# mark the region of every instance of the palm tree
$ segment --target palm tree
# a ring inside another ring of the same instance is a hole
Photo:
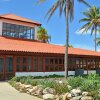
[[[50,19],[56,10],[59,8],[59,11],[60,17],[64,11],[65,16],[66,28],[66,39],[65,54],[64,64],[65,70],[65,78],[67,78],[68,72],[68,51],[69,37],[69,17],[71,22],[72,21],[74,16],[74,0],[55,0],[55,3],[53,5],[48,11],[46,15],[48,15],[48,20],[50,20]],[[90,7],[90,5],[86,2],[84,1],[86,0],[76,0],[83,3]],[[43,2],[48,0],[39,0],[40,1],[37,3]]]
[[[37,35],[37,39],[42,42],[45,43],[49,43],[49,40],[51,40],[51,35],[50,37],[47,33],[47,30],[45,28],[41,27],[39,27],[38,30]]]
[[[91,36],[94,32],[95,38],[94,36],[95,46],[95,51],[97,51],[96,44],[97,46],[96,40],[96,36],[98,29],[98,28],[100,24],[100,8],[95,7],[97,6],[94,6],[90,7],[87,11],[83,12],[83,16],[84,14],[85,18],[83,18],[79,21],[81,22],[85,22],[85,26],[84,24],[80,30],[84,31],[83,32],[83,33],[89,31],[87,30],[91,30]]]

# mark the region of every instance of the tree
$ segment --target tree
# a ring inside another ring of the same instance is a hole
[[[68,47],[70,47],[74,48],[73,45],[68,45]]]
[[[72,21],[74,16],[74,0],[55,0],[55,3],[53,5],[48,11],[46,15],[48,15],[48,20],[50,20],[50,19],[56,10],[59,8],[59,11],[60,17],[64,11],[65,16],[66,28],[66,39],[65,54],[64,64],[65,70],[65,78],[67,78],[68,72],[68,51],[69,37],[69,17],[71,22]],[[90,5],[86,2],[84,1],[86,0],[76,0],[83,3],[90,7]],[[37,3],[43,2],[48,0],[39,0],[40,1]]]
[[[42,42],[45,43],[49,43],[49,40],[51,40],[51,36],[49,36],[46,29],[42,27],[39,27],[38,30],[37,35],[37,39]]]
[[[68,43],[68,47],[70,47],[74,48],[74,46],[69,44]],[[64,46],[66,46],[65,44]]]
[[[82,26],[80,30],[84,31],[83,32],[83,33],[89,31],[87,30],[91,30],[91,36],[94,32],[95,38],[94,36],[95,46],[95,51],[97,51],[96,44],[97,46],[96,40],[96,36],[100,23],[100,9],[95,6],[91,6],[87,11],[83,12],[83,16],[84,14],[85,18],[83,18],[79,21],[81,22],[85,22],[85,25]]]

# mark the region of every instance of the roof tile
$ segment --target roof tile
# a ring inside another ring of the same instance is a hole
[[[65,48],[66,47],[57,45],[51,44],[43,43],[31,41],[20,40],[16,39],[12,39],[4,37],[0,37],[0,50],[9,51],[16,51],[25,52],[40,53],[49,53],[60,54],[64,54],[65,52]],[[87,50],[76,48],[71,48],[71,46],[68,50],[68,54],[77,55],[85,55],[96,56],[100,56],[100,53],[98,52]]]
[[[21,17],[14,14],[2,14],[4,15],[0,15],[1,18],[5,18],[9,19],[22,21],[32,23],[36,24],[41,25],[41,24],[32,20],[30,20],[26,18]]]

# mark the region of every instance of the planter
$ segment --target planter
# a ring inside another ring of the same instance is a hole
[[[96,74],[99,74],[100,76],[100,68],[96,68]]]
[[[75,75],[78,76],[82,76],[84,73],[84,69],[75,69]]]

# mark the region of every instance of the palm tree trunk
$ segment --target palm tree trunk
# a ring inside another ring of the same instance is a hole
[[[70,1],[66,0],[66,20],[65,18],[66,22],[66,41],[65,54],[65,60],[64,58],[65,62],[64,64],[65,70],[65,78],[67,78],[68,74],[68,48],[69,36],[69,24],[68,11],[69,6],[68,2]]]
[[[95,52],[97,51],[97,47],[96,44],[97,46],[96,41],[96,35],[97,31],[96,30],[96,25],[95,27],[95,37],[94,42],[95,40]]]

